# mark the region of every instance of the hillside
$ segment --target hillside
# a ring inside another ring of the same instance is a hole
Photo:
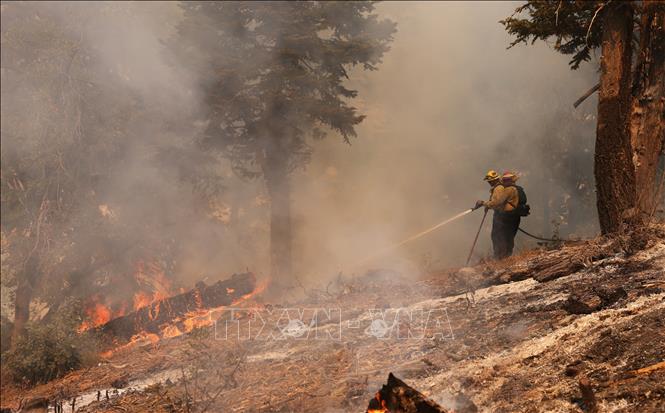
[[[600,238],[547,250],[533,250],[505,261],[440,272],[416,281],[403,274],[378,269],[358,277],[342,277],[320,290],[307,290],[305,297],[291,302],[268,302],[259,295],[239,304],[245,310],[218,311],[216,328],[201,328],[188,335],[156,341],[140,340],[115,351],[96,366],[26,391],[3,386],[2,407],[17,408],[21,399],[44,398],[66,400],[63,411],[71,411],[70,401],[75,395],[77,412],[205,411],[218,412],[362,412],[390,372],[444,407],[459,412],[581,412],[656,412],[665,409],[665,225],[659,225],[613,239]],[[584,398],[581,388],[591,388]]]

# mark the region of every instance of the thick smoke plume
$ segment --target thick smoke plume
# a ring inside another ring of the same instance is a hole
[[[574,112],[572,102],[595,82],[594,63],[571,73],[564,58],[543,46],[505,50],[510,40],[497,21],[513,13],[514,3],[388,2],[378,5],[378,14],[398,22],[398,33],[378,72],[351,71],[349,86],[360,91],[354,104],[367,116],[350,146],[334,135],[313,144],[312,164],[293,175],[294,249],[295,269],[302,280],[317,283],[340,272],[347,274],[371,267],[397,267],[413,273],[463,263],[483,212],[478,211],[361,268],[349,268],[352,263],[462,211],[489,195],[482,178],[488,169],[519,171],[533,212],[524,222],[525,228],[547,236],[558,228],[562,235],[584,235],[596,232],[590,183],[595,102],[591,99]],[[140,116],[130,116],[122,127],[128,131],[123,151],[99,189],[98,199],[127,230],[132,243],[149,243],[151,239],[172,239],[176,265],[171,271],[186,285],[203,278],[219,278],[248,268],[258,272],[267,271],[268,202],[262,182],[238,179],[222,157],[202,151],[195,142],[204,125],[206,108],[199,85],[206,83],[208,73],[191,72],[164,45],[173,39],[182,14],[176,3],[92,3],[54,3],[41,7],[41,13],[79,31],[76,35],[96,55],[92,77],[106,80],[100,88],[104,94],[125,91],[144,109]],[[204,202],[182,179],[182,170],[189,171],[210,160],[210,175],[221,188]],[[31,141],[8,139],[3,132],[2,151],[29,152]],[[75,25],[76,9],[105,10],[94,20]],[[489,224],[485,227],[478,249],[480,256],[489,254]],[[27,83],[13,95],[3,96],[2,108],[20,100]],[[14,80],[3,59],[3,87]],[[518,238],[518,246],[532,245],[532,241]],[[11,12],[12,3],[3,4],[3,14]],[[35,102],[35,113],[47,110]]]
[[[300,249],[304,260],[303,267],[315,274],[338,265],[338,271],[356,259],[417,232],[472,206],[476,199],[487,199],[489,187],[481,180],[488,169],[519,171],[533,211],[522,223],[525,228],[549,237],[558,226],[562,236],[585,235],[596,233],[592,176],[595,100],[590,100],[574,111],[571,104],[595,82],[595,62],[575,72],[568,70],[566,58],[541,45],[505,50],[510,41],[498,21],[514,12],[515,3],[418,2],[414,3],[387,2],[379,5],[380,12],[398,22],[399,32],[379,71],[351,79],[361,98],[360,107],[368,116],[359,129],[359,137],[349,148],[331,140],[322,143],[315,154],[313,164],[299,180],[295,203],[300,215]],[[375,267],[390,266],[396,259],[420,267],[463,265],[481,219],[481,210],[401,249],[400,253],[373,262]],[[487,222],[477,251],[484,256],[490,254],[489,226]],[[534,241],[518,236],[517,246],[532,246]]]

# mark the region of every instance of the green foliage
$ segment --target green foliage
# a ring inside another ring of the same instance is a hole
[[[577,69],[582,62],[590,60],[590,51],[600,46],[602,35],[602,15],[616,6],[610,2],[566,0],[550,0],[546,1],[536,0],[530,0],[518,7],[513,15],[500,22],[515,39],[509,47],[522,43],[534,43],[538,40],[546,41],[551,38],[555,38],[554,49],[563,54],[572,56],[570,63],[572,69]]]
[[[312,152],[306,138],[321,139],[328,129],[339,133],[347,144],[356,135],[354,127],[364,119],[349,103],[358,93],[343,86],[350,69],[357,65],[366,70],[375,70],[395,32],[395,23],[380,19],[373,12],[373,2],[327,2],[181,2],[185,17],[171,46],[183,61],[191,62],[192,69],[202,74],[201,88],[205,90],[209,124],[203,141],[210,146],[223,149],[241,176],[256,177],[274,168],[291,170],[306,165]]]
[[[80,307],[77,303],[68,303],[63,311],[55,316],[48,322],[35,322],[28,325],[25,334],[20,337],[11,350],[2,355],[2,363],[13,380],[19,384],[32,385],[45,382],[64,375],[68,372],[94,363],[97,357],[97,344],[95,339],[91,334],[78,334],[77,329],[81,322]]]

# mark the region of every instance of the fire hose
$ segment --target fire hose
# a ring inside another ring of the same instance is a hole
[[[465,266],[469,266],[468,265],[470,261],[478,239],[480,233],[486,217],[487,216],[488,208],[485,208],[484,214],[477,232],[474,239],[471,249],[469,253],[466,261]],[[559,238],[546,238],[537,236],[532,234],[521,228],[518,228],[519,231],[528,236],[537,240],[551,242],[560,242],[567,241]],[[477,206],[473,208],[472,207],[472,211],[477,209],[481,206]]]
[[[519,231],[528,236],[537,240],[552,242],[560,242],[567,241],[559,238],[547,238],[539,237],[530,233],[526,231],[521,228],[518,228]]]
[[[354,268],[362,264],[364,264],[397,248],[405,244],[409,243],[426,235],[445,225],[462,217],[478,209],[480,207],[475,207],[466,210],[431,227],[424,230],[401,241],[388,246],[354,263],[350,268]],[[478,238],[487,215],[488,210],[486,208],[479,228],[475,236],[471,250],[467,258],[466,265],[469,263],[476,245]],[[539,237],[529,233],[521,228],[517,228],[526,235],[535,239],[543,241],[556,242],[561,242],[566,240],[558,239],[552,239]]]

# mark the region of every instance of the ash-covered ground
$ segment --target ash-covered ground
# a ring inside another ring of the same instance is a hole
[[[153,343],[136,341],[134,345],[117,351],[92,368],[71,373],[63,378],[29,390],[3,387],[2,407],[17,407],[20,401],[40,396],[65,402],[64,409],[69,412],[71,399],[77,396],[77,412],[173,412],[177,411],[242,412],[363,412],[390,372],[452,412],[582,412],[657,412],[665,410],[665,230],[662,224],[612,239],[600,238],[554,248],[530,251],[502,262],[485,263],[472,268],[445,270],[417,281],[388,270],[374,270],[358,277],[344,277],[318,290],[307,290],[304,298],[296,300],[257,298],[240,309],[219,311],[216,327],[199,329],[188,335]],[[581,394],[580,383],[589,380],[595,403]]]

